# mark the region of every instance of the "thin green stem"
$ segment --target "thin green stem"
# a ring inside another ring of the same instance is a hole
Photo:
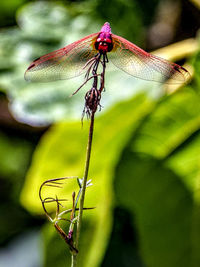
[[[94,120],[95,112],[92,112],[90,122],[90,126],[88,140],[87,148],[85,165],[85,169],[83,178],[82,189],[80,200],[79,210],[78,214],[77,223],[76,239],[75,246],[77,250],[78,248],[80,236],[81,227],[82,223],[82,217],[83,213],[84,203],[86,188],[87,181],[89,169],[90,159],[92,143],[93,134],[94,124]],[[72,262],[71,267],[76,267],[77,265],[77,258],[78,254],[72,254]]]
[[[73,267],[77,266],[77,255],[76,257],[73,253],[72,255],[71,260],[71,267]]]

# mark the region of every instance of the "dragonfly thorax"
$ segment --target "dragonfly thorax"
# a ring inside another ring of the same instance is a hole
[[[113,47],[112,38],[111,39],[111,34],[105,33],[100,33],[95,43],[95,47],[99,52],[104,54],[111,51]]]

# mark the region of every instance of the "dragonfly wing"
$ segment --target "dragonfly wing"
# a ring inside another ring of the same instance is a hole
[[[113,49],[110,54],[109,58],[113,63],[113,64],[127,73],[133,76],[146,80],[156,81],[159,82],[163,82],[169,79],[173,83],[178,83],[186,81],[190,75],[188,71],[179,65],[166,60],[148,53],[125,39],[119,36],[112,34],[113,45]]]
[[[84,38],[69,45],[65,47],[45,55],[39,58],[32,62],[28,68],[25,73],[25,80],[29,81],[38,82],[47,82],[52,81],[72,78],[78,76],[87,71],[89,66],[86,66],[87,61],[93,57],[98,53],[94,46],[98,33],[97,33],[84,37]]]

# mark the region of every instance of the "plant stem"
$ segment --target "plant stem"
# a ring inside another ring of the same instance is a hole
[[[91,115],[90,122],[90,126],[88,140],[86,155],[85,168],[83,179],[81,196],[80,198],[80,202],[78,215],[77,224],[76,239],[75,246],[77,250],[78,248],[81,228],[83,211],[84,203],[86,188],[87,180],[89,169],[90,159],[92,143],[93,133],[94,125],[94,121],[95,111],[93,111]],[[77,258],[78,254],[72,254],[72,260],[71,267],[76,267],[77,265]]]

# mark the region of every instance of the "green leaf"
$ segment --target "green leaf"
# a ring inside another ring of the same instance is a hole
[[[198,267],[200,260],[199,250],[200,238],[200,180],[200,173],[199,169],[200,163],[200,138],[199,131],[195,132],[185,144],[179,148],[179,150],[175,153],[167,160],[167,164],[180,178],[186,185],[190,191],[193,198],[194,203],[191,230],[191,238],[192,253],[191,262],[190,266]]]
[[[132,144],[132,149],[135,151],[146,153],[154,156],[158,158],[164,158],[168,156],[172,153],[195,132],[199,129],[200,125],[200,105],[199,107],[200,96],[196,94],[192,87],[185,87],[180,91],[175,94],[171,97],[163,98],[160,103],[156,108],[156,109],[146,121],[146,122],[141,128],[137,136],[133,136],[134,140]]]
[[[165,166],[162,161],[155,159],[151,157],[132,152],[127,149],[124,153],[116,172],[116,180],[115,185],[117,198],[120,204],[129,209],[133,217],[133,223],[136,227],[138,231],[140,251],[143,260],[148,267],[175,267],[180,266],[185,267],[190,266],[191,258],[191,243],[189,242],[191,235],[191,225],[193,202],[190,192],[181,181],[178,176]]]
[[[60,40],[63,36],[64,29],[68,24],[69,26],[70,18],[69,14],[66,8],[62,4],[50,2],[41,1],[37,3],[30,3],[24,6],[18,10],[17,15],[17,19],[20,26],[23,31],[27,37],[32,38],[38,40],[49,41],[53,41]]]
[[[148,115],[132,137],[130,142],[125,151],[116,170],[116,180],[115,184],[116,194],[119,203],[129,210],[132,215],[133,223],[138,230],[139,240],[139,245],[142,258],[147,266],[153,267],[160,266],[164,267],[183,266],[190,266],[195,267],[199,265],[200,224],[199,207],[200,194],[199,185],[199,174],[200,152],[199,147],[200,111],[199,104],[200,96],[190,87],[186,87],[181,91],[169,97],[163,98],[152,113]]]

